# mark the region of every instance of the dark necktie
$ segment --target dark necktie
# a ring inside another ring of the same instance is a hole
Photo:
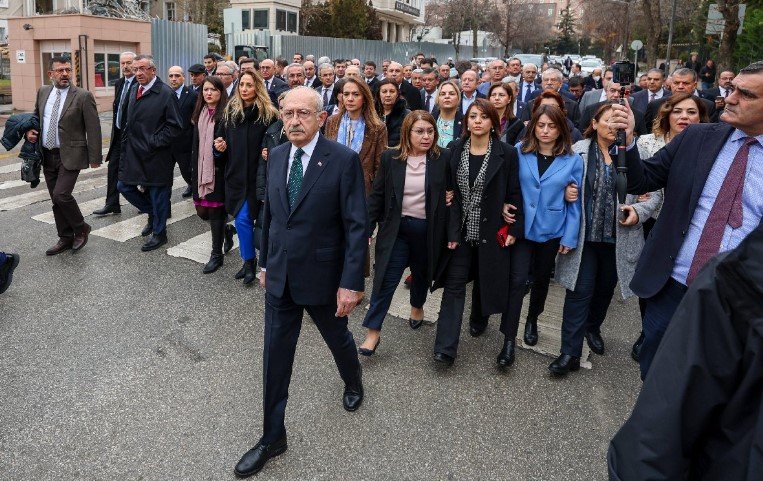
[[[328,88],[326,87],[324,87],[323,94],[323,102],[324,106],[328,106],[329,102],[328,93]]]
[[[122,128],[121,116],[122,118],[122,111],[127,94],[131,86],[131,81],[126,80],[123,85],[122,91],[120,97],[116,114],[115,125],[118,130]]]
[[[724,96],[724,98],[728,97],[729,91],[729,89],[725,89]]]
[[[654,101],[656,97],[656,93],[652,92],[650,96],[650,102]]]
[[[141,98],[143,94],[144,90],[144,88],[142,85],[138,87],[137,93],[136,100]]]
[[[288,183],[287,187],[288,191],[289,203],[290,210],[294,208],[301,189],[303,177],[303,168],[301,159],[304,152],[300,147],[295,152],[293,161],[290,170]]]
[[[687,278],[687,285],[691,284],[699,271],[712,257],[718,254],[725,229],[727,224],[734,229],[741,227],[743,220],[743,199],[744,179],[749,155],[750,147],[758,142],[755,137],[746,137],[736,154],[728,171],[705,224],[692,261]]]
[[[425,105],[427,111],[430,112],[431,112],[431,94],[427,93]]]
[[[531,92],[531,84],[527,83],[526,85],[526,89],[525,94],[523,100],[523,102],[527,103]]]

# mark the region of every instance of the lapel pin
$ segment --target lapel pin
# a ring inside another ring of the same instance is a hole
[[[320,168],[322,166],[322,162],[319,161],[317,164]]]

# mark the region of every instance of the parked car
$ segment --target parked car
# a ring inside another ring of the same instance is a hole
[[[592,58],[594,59],[585,59],[580,62],[581,68],[581,72],[586,76],[591,74],[595,68],[603,68],[603,64],[598,59]]]
[[[545,54],[518,54],[513,56],[519,59],[523,65],[528,64],[526,63],[531,63],[535,65],[539,68],[541,67],[545,59]]]

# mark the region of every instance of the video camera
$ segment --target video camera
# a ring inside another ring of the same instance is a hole
[[[616,135],[617,159],[617,175],[616,188],[619,202],[621,205],[625,203],[627,191],[627,177],[628,169],[626,161],[626,135],[624,130],[618,129]],[[613,77],[612,81],[620,85],[621,93],[619,103],[623,105],[627,102],[627,96],[628,86],[635,82],[636,72],[636,65],[626,60],[615,62],[612,66]],[[620,217],[624,216],[623,212]]]

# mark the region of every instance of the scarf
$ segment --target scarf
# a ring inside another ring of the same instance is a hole
[[[462,222],[466,227],[466,233],[465,240],[468,242],[474,242],[479,240],[480,232],[481,210],[481,204],[484,186],[485,174],[489,161],[492,145],[492,140],[490,138],[485,156],[476,178],[473,186],[469,186],[469,172],[470,138],[467,138],[463,148],[457,171],[457,183],[463,199],[463,213]]]
[[[360,153],[365,135],[365,120],[362,114],[356,123],[357,125],[354,132],[352,128],[352,121],[350,120],[349,113],[345,112],[341,119],[336,141],[350,148],[357,153]]]
[[[595,168],[593,172],[593,186],[591,191],[590,214],[590,226],[587,233],[587,240],[594,242],[613,242],[615,237],[616,203],[615,189],[616,183],[616,171],[614,163],[607,167],[597,142],[593,139],[592,143],[595,147]]]
[[[215,111],[207,108],[202,108],[199,117],[197,126],[199,139],[198,166],[198,194],[201,199],[214,192],[215,182],[215,167],[213,151],[214,132],[215,124],[213,117]]]

